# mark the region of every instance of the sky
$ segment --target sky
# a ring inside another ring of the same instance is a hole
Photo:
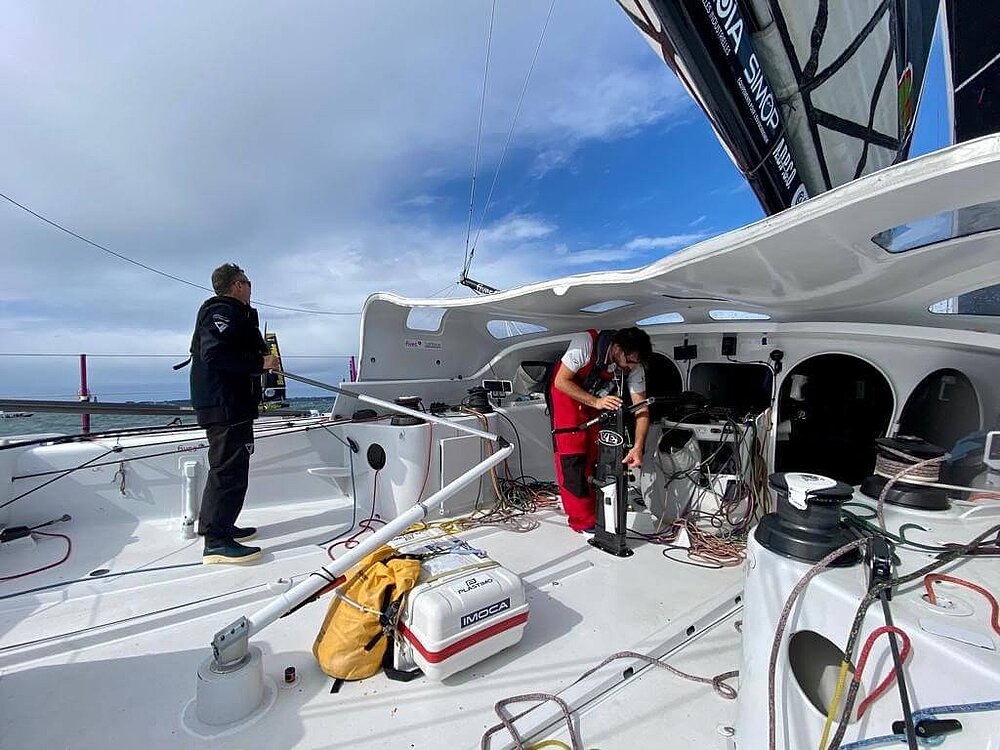
[[[73,398],[79,386],[78,353],[88,353],[89,387],[103,401],[186,398],[188,371],[170,368],[186,356],[196,309],[206,297],[213,267],[230,260],[246,268],[263,323],[279,337],[286,370],[335,384],[346,377],[346,356],[358,353],[360,308],[369,294],[386,290],[412,297],[469,295],[455,284],[464,262],[467,235],[478,238],[470,276],[498,288],[576,273],[641,266],[691,244],[763,217],[759,204],[678,81],[612,0],[569,0],[549,1],[497,3],[486,66],[491,0],[237,2],[220,0],[160,3],[8,1],[0,34],[0,193],[102,249],[0,199],[0,398]],[[912,153],[932,151],[947,141],[940,45],[935,44]],[[173,280],[116,257],[111,252],[191,283]],[[474,163],[477,177],[470,233],[470,196]],[[316,393],[293,384],[290,396]]]

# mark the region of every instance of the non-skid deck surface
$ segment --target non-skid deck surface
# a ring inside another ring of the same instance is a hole
[[[500,698],[528,692],[558,692],[610,653],[645,646],[673,628],[683,631],[695,612],[741,582],[741,570],[706,571],[666,561],[656,546],[636,544],[636,555],[621,560],[596,550],[566,527],[564,516],[550,510],[537,515],[541,526],[525,534],[486,527],[462,535],[523,578],[532,611],[520,644],[438,684],[422,678],[409,683],[391,682],[380,675],[330,692],[332,681],[318,669],[310,650],[329,601],[327,597],[272,625],[251,642],[263,649],[265,674],[278,682],[286,666],[296,666],[299,679],[293,687],[280,687],[275,705],[257,722],[234,733],[208,740],[191,735],[180,720],[186,704],[194,697],[197,665],[209,655],[212,634],[241,615],[256,612],[280,587],[279,578],[301,579],[327,559],[325,549],[315,546],[319,532],[288,519],[316,510],[286,508],[264,511],[242,520],[261,527],[260,543],[267,551],[261,564],[245,567],[195,566],[88,581],[0,600],[0,748],[46,747],[91,748],[114,746],[236,748],[431,748],[478,747],[483,731],[497,721],[492,706]],[[151,524],[134,529],[135,540],[108,566],[118,570],[198,561],[200,545],[180,542],[174,530]],[[641,699],[652,703],[628,732],[616,733],[598,717],[591,728],[603,749],[648,746],[638,737],[663,738],[665,718],[655,709],[657,688]],[[71,567],[6,585],[0,595],[80,577],[86,573]],[[733,669],[740,656],[731,637],[704,668]],[[707,687],[684,686],[678,700],[691,693],[707,697],[709,707],[720,702]],[[604,716],[613,698],[594,702],[595,716]],[[704,727],[711,737],[716,722]],[[709,633],[732,627],[723,623]]]

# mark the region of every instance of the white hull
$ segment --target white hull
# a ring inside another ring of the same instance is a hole
[[[73,551],[63,564],[0,583],[0,748],[137,746],[157,747],[422,748],[479,746],[500,699],[526,693],[554,693],[567,703],[586,747],[767,748],[767,660],[778,614],[789,591],[809,567],[750,544],[750,568],[704,569],[666,560],[661,545],[635,540],[629,559],[606,555],[569,530],[560,510],[539,511],[533,531],[483,526],[462,535],[523,579],[531,607],[521,643],[442,681],[392,682],[379,675],[332,693],[310,650],[329,601],[326,597],[254,633],[250,643],[261,650],[266,687],[260,710],[240,721],[208,729],[191,720],[196,671],[218,629],[262,609],[345,549],[335,545],[368,517],[390,521],[483,459],[482,441],[449,425],[396,425],[330,417],[259,421],[247,503],[241,522],[259,527],[264,559],[248,568],[200,566],[201,540],[184,537],[182,520],[200,491],[207,466],[204,435],[197,430],[0,450],[0,526],[34,526],[68,513],[73,519],[41,530],[70,536]],[[924,378],[955,370],[975,395],[953,429],[968,432],[994,426],[999,409],[1000,318],[931,314],[929,305],[1000,281],[1000,237],[995,229],[896,255],[870,241],[876,233],[941,211],[1000,199],[1000,139],[987,138],[870,176],[754,225],[635,271],[570,278],[470,300],[417,301],[376,294],[365,306],[359,391],[384,400],[407,394],[457,405],[483,377],[512,378],[521,360],[554,360],[573,333],[588,327],[619,327],[669,310],[683,314],[685,323],[649,326],[655,349],[669,354],[682,343],[698,346],[695,367],[677,363],[683,387],[713,398],[739,384],[725,372],[773,374],[778,349],[783,365],[753,421],[769,471],[799,469],[870,473],[871,440],[913,422]],[[928,607],[917,582],[894,593],[894,620],[914,641],[905,671],[913,709],[1000,700],[1000,637],[991,627],[985,598],[947,588],[962,614]],[[797,603],[778,651],[776,748],[818,747],[825,717],[808,699],[811,677],[791,666],[787,638],[808,628],[843,649],[855,610],[867,588],[867,567],[822,572]],[[966,542],[1000,522],[1000,503],[989,499],[935,513],[888,507],[887,527],[927,544]],[[539,400],[510,404],[484,426],[514,444],[512,471],[551,481],[553,474],[548,419]],[[622,659],[577,683],[578,676],[618,651],[636,651],[705,677],[739,668],[739,700],[725,701],[709,687]],[[58,562],[66,547],[60,537],[36,536],[0,545],[0,574],[10,576]],[[1000,748],[996,710],[960,714],[963,730],[945,739],[947,748]],[[901,712],[894,688],[846,730],[844,744],[885,734]],[[570,740],[553,703],[546,703],[516,722],[524,737]],[[994,557],[973,557],[943,569],[1000,594],[1000,571]],[[442,327],[422,338],[435,346],[410,346],[406,318],[414,307],[444,307]],[[495,499],[490,481],[458,491],[447,507],[449,517]],[[544,333],[498,341],[487,333],[490,319],[542,324]],[[881,640],[863,678],[868,693],[892,663]],[[737,335],[738,359],[759,369],[726,371],[721,334]],[[899,548],[899,574],[934,561],[930,552]],[[956,391],[926,415],[929,430],[958,409]],[[764,313],[770,320],[711,320],[714,308]],[[376,442],[390,459],[377,478],[365,455]],[[585,306],[616,298],[631,303],[597,316],[580,311]],[[792,375],[808,372],[813,393],[791,395]],[[816,656],[817,692],[829,689],[828,664]],[[651,530],[657,523],[644,512],[629,515],[633,529]],[[881,609],[871,608],[861,635],[882,624]],[[450,423],[482,427],[474,417],[450,411]],[[342,396],[335,411],[349,415],[359,404]],[[513,747],[510,736],[500,731],[488,746]],[[281,675],[294,665],[299,680],[286,687]],[[649,452],[664,429],[655,427]]]

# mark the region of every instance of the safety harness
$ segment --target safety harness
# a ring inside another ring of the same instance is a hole
[[[608,380],[609,363],[607,361],[607,355],[616,331],[612,329],[603,330],[599,332],[595,329],[588,329],[592,344],[592,355],[589,363],[580,370],[586,370],[583,375],[581,387],[589,393],[593,393],[601,382]],[[550,416],[553,414],[552,389],[554,378],[561,360],[557,360],[550,364],[546,372],[544,392],[546,401],[546,411]]]

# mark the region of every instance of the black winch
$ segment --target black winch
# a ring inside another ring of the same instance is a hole
[[[763,516],[755,532],[755,538],[764,547],[777,554],[806,562],[817,562],[830,553],[854,540],[854,536],[842,522],[841,506],[853,496],[852,486],[820,475],[790,472],[770,474],[769,484],[777,496],[777,511]],[[833,561],[834,566],[852,565],[861,558],[856,549]]]
[[[875,473],[864,479],[860,486],[861,492],[870,498],[878,499],[890,478],[904,469],[925,460],[944,457],[945,450],[918,437],[906,436],[897,436],[893,438],[879,438],[875,440],[877,449]],[[939,478],[940,462],[923,468],[911,476],[906,475],[892,483],[884,502],[894,505],[925,510],[947,510],[949,506],[946,489],[927,486],[915,480],[919,479],[925,482],[935,481]]]

